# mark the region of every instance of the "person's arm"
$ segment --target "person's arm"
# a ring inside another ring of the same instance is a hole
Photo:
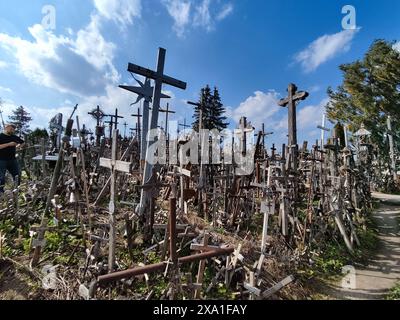
[[[16,147],[17,145],[17,143],[15,142],[8,142],[10,143],[1,144],[0,146],[0,150],[10,147]]]
[[[15,141],[17,145],[15,146],[19,149],[23,148],[25,144],[24,140],[20,139],[22,138],[17,137],[16,141]]]

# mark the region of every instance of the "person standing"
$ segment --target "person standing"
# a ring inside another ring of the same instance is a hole
[[[16,127],[12,124],[6,124],[4,129],[4,133],[0,133],[0,194],[4,192],[5,180],[5,175],[7,170],[11,174],[15,182],[19,185],[21,180],[20,174],[21,176],[20,168],[18,162],[16,158],[16,150],[24,144],[23,140],[15,135],[15,131]]]

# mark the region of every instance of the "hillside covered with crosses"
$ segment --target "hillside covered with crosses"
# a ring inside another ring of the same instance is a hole
[[[338,81],[321,82],[326,96],[317,106],[308,104],[321,88],[311,88],[303,78],[314,77],[313,82],[320,81],[316,69],[338,53],[325,51],[341,43],[344,53],[361,28],[355,26],[338,34],[321,36],[294,58],[304,69],[301,75],[285,70],[280,91],[256,92],[236,108],[231,107],[234,91],[247,86],[255,75],[240,83],[226,79],[233,86],[231,91],[215,73],[224,58],[215,63],[211,57],[202,67],[209,76],[201,86],[195,79],[195,90],[186,76],[190,68],[172,43],[173,50],[158,45],[143,56],[127,54],[124,61],[115,65],[104,57],[115,48],[97,35],[97,50],[78,41],[85,32],[91,33],[100,21],[119,24],[121,34],[130,25],[127,17],[139,19],[131,10],[112,17],[107,1],[94,1],[96,17],[84,31],[58,37],[56,32],[42,30],[39,24],[29,30],[38,42],[31,48],[28,41],[0,32],[0,49],[16,49],[22,55],[21,43],[35,52],[40,52],[40,43],[57,44],[51,54],[57,55],[61,45],[70,45],[75,34],[74,51],[86,50],[86,63],[96,54],[93,70],[75,62],[73,72],[81,72],[96,93],[88,98],[75,88],[76,105],[70,101],[62,108],[41,109],[25,103],[11,103],[9,96],[0,100],[1,127],[0,146],[0,300],[215,300],[398,299],[399,278],[400,148],[400,42],[374,37],[355,59],[348,57],[333,66],[339,73]],[[194,14],[193,28],[204,28],[209,36],[235,9],[230,1],[217,14],[209,8],[207,21],[204,9],[212,2],[203,0],[203,16],[191,1],[161,1],[171,17],[174,9]],[[67,94],[68,88],[53,74],[41,80],[46,89],[60,87],[58,94]],[[184,47],[190,22],[176,21],[172,29]],[[27,58],[24,70],[37,81],[37,65]],[[109,81],[104,90],[125,98],[105,99],[103,93],[97,94],[103,80]],[[49,53],[37,61],[45,68],[57,60]],[[95,67],[104,72],[102,80],[89,79]],[[250,60],[254,52],[240,52],[242,59]],[[266,60],[261,68],[274,68],[273,63]],[[58,72],[68,74],[67,68],[53,68]],[[8,92],[0,81],[0,95]],[[224,52],[233,64],[236,58]],[[212,20],[209,31],[203,24]],[[147,55],[155,62],[148,64]],[[0,51],[0,71],[3,58]]]

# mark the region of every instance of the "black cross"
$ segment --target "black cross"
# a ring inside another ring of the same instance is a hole
[[[99,106],[97,106],[97,108],[88,113],[88,114],[93,116],[94,120],[95,118],[97,122],[97,126],[100,126],[100,123],[102,119],[106,116],[102,110],[101,110]]]

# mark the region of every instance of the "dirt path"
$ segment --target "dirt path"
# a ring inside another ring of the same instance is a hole
[[[355,282],[351,289],[344,289],[342,285],[342,281],[334,285],[329,286],[327,293],[331,296],[338,299],[362,300],[366,299],[373,300],[384,299],[390,290],[400,279],[400,196],[380,194],[374,192],[373,197],[381,201],[381,205],[374,214],[374,218],[376,221],[379,232],[380,245],[378,250],[367,266],[363,267],[355,267],[356,273],[355,278]]]

